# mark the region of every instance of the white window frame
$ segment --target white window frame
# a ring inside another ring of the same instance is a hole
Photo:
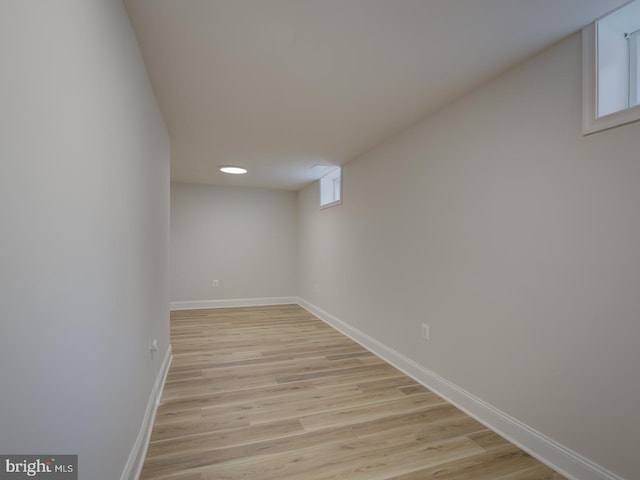
[[[342,171],[341,167],[337,167],[337,168],[326,174],[318,180],[319,186],[319,200],[320,208],[322,209],[338,205],[342,203]],[[322,197],[323,183],[327,182],[331,181],[334,200],[323,204],[322,201]],[[338,197],[336,200],[336,192]]]
[[[629,43],[629,104],[638,106],[640,103],[640,98],[638,98],[638,84],[640,81],[638,67],[638,49],[640,49],[640,30],[637,30],[626,36]]]
[[[605,15],[583,29],[582,33],[583,53],[583,135],[587,135],[640,120],[640,105],[638,105],[603,116],[598,116],[598,67],[597,63],[598,55],[598,21],[606,17]]]

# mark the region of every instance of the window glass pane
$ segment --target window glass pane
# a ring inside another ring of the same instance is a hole
[[[635,35],[640,27],[640,1],[635,1],[605,17],[597,22],[597,116],[601,117],[627,109],[637,104],[637,86],[635,80],[637,76],[636,48],[637,42]]]
[[[604,130],[640,120],[640,0],[634,0],[596,21],[583,29],[583,134],[588,135]]]
[[[339,202],[341,199],[341,168],[337,168],[320,179],[320,206],[324,206],[330,204]]]
[[[598,83],[599,87],[598,104],[598,115],[603,116],[628,108],[628,80],[629,76],[628,61],[628,45],[623,33],[611,27],[607,21],[603,19],[598,26]]]

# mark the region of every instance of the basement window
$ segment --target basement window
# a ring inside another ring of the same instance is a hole
[[[333,206],[341,203],[341,168],[339,167],[320,178],[319,182],[320,188],[320,207],[323,208]]]
[[[583,134],[589,134],[639,120],[640,119],[640,0],[636,0],[603,17],[583,29]]]

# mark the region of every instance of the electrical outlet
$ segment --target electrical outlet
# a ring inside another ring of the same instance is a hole
[[[212,282],[212,287],[216,288],[219,287],[219,280],[215,279]]]
[[[421,332],[421,336],[423,340],[429,340],[430,338],[430,328],[428,324],[424,323],[423,322]]]

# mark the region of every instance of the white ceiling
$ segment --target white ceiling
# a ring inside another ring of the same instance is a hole
[[[626,0],[124,0],[141,47],[153,88],[170,132],[172,156],[172,179],[177,181],[275,188],[295,190],[319,176],[309,168],[318,163],[343,164],[474,88],[622,4]],[[217,168],[225,163],[249,167],[249,174],[240,177],[221,174]]]

